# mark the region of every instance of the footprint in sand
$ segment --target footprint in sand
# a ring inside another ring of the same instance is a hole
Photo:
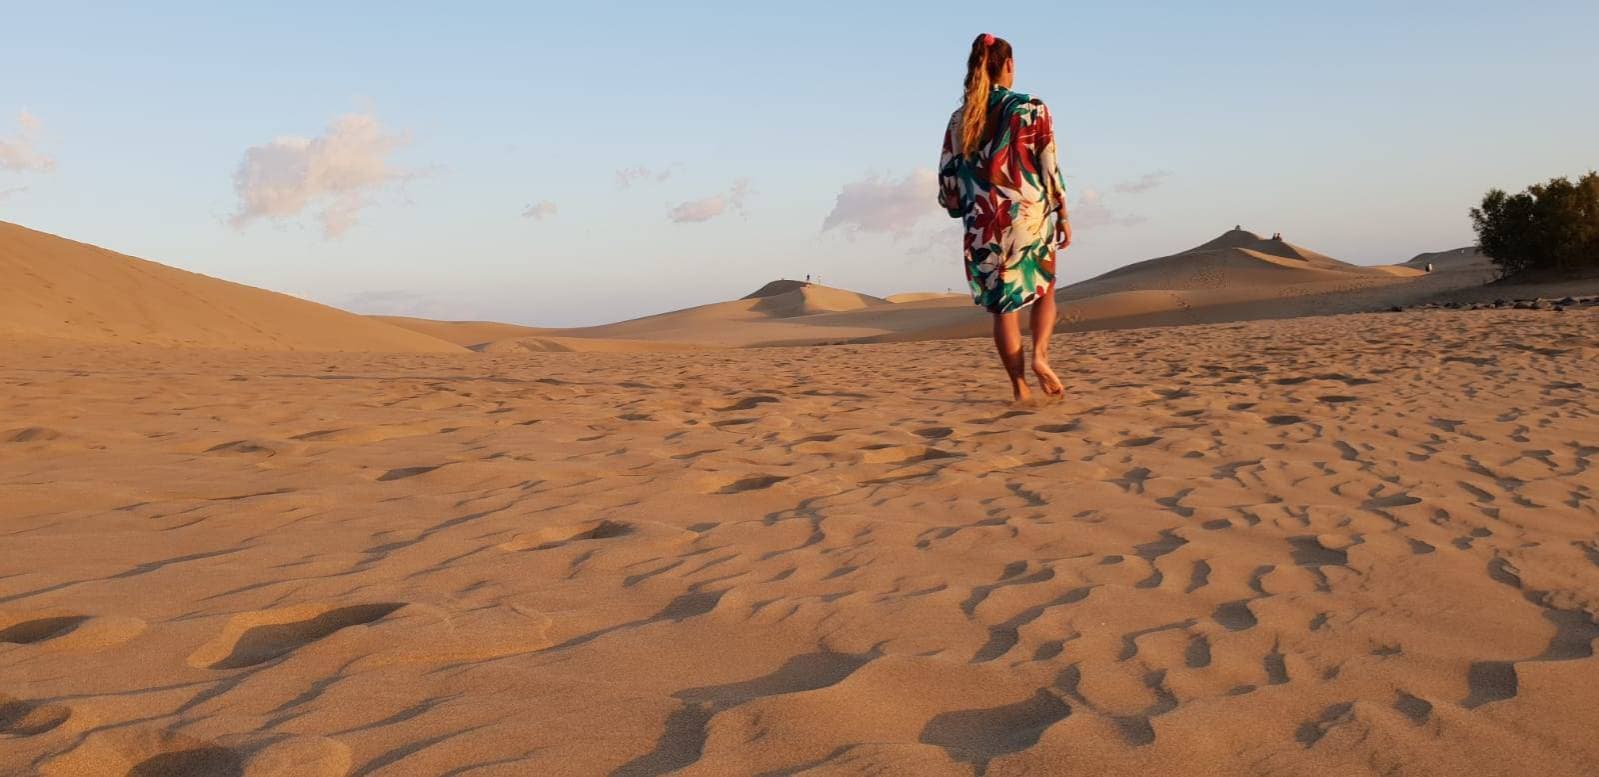
[[[1377,511],[1409,506],[1421,503],[1421,499],[1405,494],[1396,494],[1387,496],[1370,498],[1361,504],[1362,509]]]
[[[1345,702],[1326,707],[1317,719],[1302,722],[1296,733],[1296,740],[1306,749],[1312,748],[1333,728],[1353,721],[1353,702]]]
[[[146,629],[145,621],[127,616],[89,616],[73,614],[50,614],[35,613],[28,616],[8,615],[0,611],[0,645],[16,645],[24,649],[47,652],[86,653],[100,651],[126,642]]]
[[[235,440],[215,445],[206,449],[205,453],[233,453],[247,455],[258,455],[266,457],[271,457],[277,454],[276,450],[266,443],[252,440]]]
[[[242,777],[245,773],[245,759],[241,754],[213,742],[173,732],[134,726],[98,730],[82,738],[72,748],[49,759],[40,765],[39,773],[45,777],[78,777],[82,775],[124,775],[128,777],[146,777],[188,775],[199,777]]]
[[[520,535],[516,539],[499,545],[501,549],[513,551],[554,549],[575,542],[610,539],[634,534],[637,528],[632,524],[618,521],[602,520],[594,523],[564,525],[547,527]]]
[[[71,714],[69,708],[59,705],[39,705],[0,694],[0,736],[26,737],[44,733],[54,729],[67,720]]]
[[[1065,424],[1046,424],[1035,427],[1035,431],[1047,434],[1059,434],[1068,433],[1077,430],[1081,423],[1077,421],[1073,421]]]
[[[721,495],[732,495],[769,488],[788,479],[788,476],[764,475],[755,475],[741,478],[713,478],[707,481],[706,493]]]
[[[1248,600],[1240,600],[1220,604],[1212,614],[1212,619],[1230,631],[1243,631],[1254,627],[1258,622],[1256,617],[1248,606]]]
[[[422,475],[439,469],[447,465],[440,465],[422,466],[399,468],[389,470],[376,479],[380,482],[388,482]]]
[[[716,409],[722,412],[745,411],[754,409],[762,404],[780,402],[777,398],[765,395],[755,395],[739,401],[731,405]]]
[[[59,432],[53,429],[42,427],[29,427],[25,428],[15,429],[6,432],[4,438],[6,442],[14,443],[41,442],[55,440],[61,436]]]
[[[327,737],[276,734],[265,738],[229,737],[225,744],[171,731],[135,726],[101,729],[81,738],[75,746],[41,763],[39,773],[45,777],[81,777],[85,775],[116,775],[130,777],[339,777],[350,772],[352,756],[348,746]]]
[[[1397,692],[1397,697],[1393,707],[1407,717],[1417,726],[1425,724],[1430,718],[1433,708],[1430,702],[1401,690]]]
[[[1005,754],[1026,750],[1036,744],[1046,728],[1071,714],[1071,707],[1055,693],[1040,688],[1032,697],[1022,701],[993,707],[951,711],[938,714],[927,721],[918,738],[921,743],[940,746],[963,760],[983,764]]]
[[[33,619],[17,623],[0,630],[0,643],[6,643],[24,645],[43,642],[66,634],[88,620],[88,616],[62,616]]]
[[[190,665],[217,670],[235,669],[255,666],[283,656],[343,629],[375,622],[403,607],[405,603],[375,603],[334,608],[316,607],[295,607],[284,610],[249,613],[233,617],[222,637],[196,651],[189,659]]]
[[[177,775],[203,775],[207,777],[244,777],[244,761],[233,751],[219,747],[201,747],[193,749],[161,753],[139,762],[127,773],[127,777],[173,777]]]
[[[905,464],[954,458],[961,458],[963,454],[941,450],[925,446],[884,444],[871,446],[861,449],[861,462],[865,464]]]

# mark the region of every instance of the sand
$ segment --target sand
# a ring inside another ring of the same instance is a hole
[[[738,299],[582,330],[360,316],[0,223],[0,775],[861,775],[1589,775],[1599,760],[1599,517],[1593,459],[1599,452],[1599,308],[1335,314],[1534,288],[1482,287],[1492,268],[1470,249],[1424,254],[1402,264],[1366,268],[1241,230],[1059,290],[1063,325],[1054,347],[1069,396],[1062,403],[1011,406],[986,340],[987,319],[961,294],[874,295],[780,280]]]
[[[1070,398],[1056,405],[1010,407],[984,340],[673,353],[303,353],[93,344],[8,336],[0,348],[0,774],[86,775],[1079,775],[1586,775],[1599,760],[1599,621],[1595,390],[1599,380],[1599,311],[1425,311],[1060,335],[1054,347]]]

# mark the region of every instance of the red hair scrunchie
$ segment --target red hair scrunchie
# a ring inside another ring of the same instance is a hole
[[[983,42],[985,47],[993,45],[995,41],[995,35],[985,33],[983,36]]]

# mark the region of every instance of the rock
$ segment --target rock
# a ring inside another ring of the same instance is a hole
[[[1388,311],[1397,313],[1398,312],[1403,312],[1404,308],[1397,305],[1389,307]]]
[[[1552,310],[1554,307],[1554,303],[1549,300],[1543,299],[1537,299],[1532,304],[1532,308],[1539,310]]]

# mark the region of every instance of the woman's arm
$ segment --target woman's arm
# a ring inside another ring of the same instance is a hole
[[[1057,215],[1055,240],[1057,248],[1064,249],[1070,245],[1072,237],[1063,175],[1060,171],[1052,118],[1046,105],[1039,104],[1037,122],[1041,125],[1036,136],[1040,144],[1038,163],[1039,175],[1050,205]]]
[[[963,215],[961,209],[958,174],[959,170],[959,160],[954,148],[953,119],[951,125],[946,128],[939,163],[939,188],[938,203],[951,218],[959,218]]]

